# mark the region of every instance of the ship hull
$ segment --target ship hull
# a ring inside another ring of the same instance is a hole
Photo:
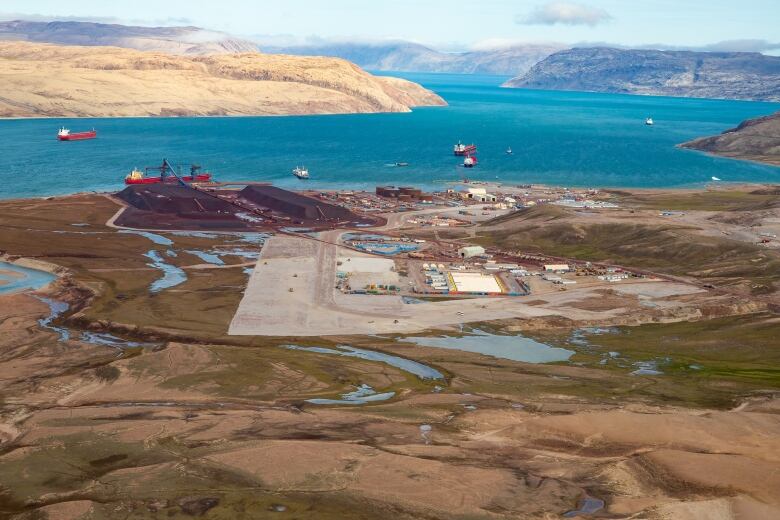
[[[171,183],[175,183],[179,181],[175,176],[170,176],[163,179],[162,177],[147,177],[140,179],[126,179],[124,184],[131,185],[144,184]],[[207,182],[211,180],[211,174],[200,174],[200,175],[180,177],[183,182]]]
[[[83,140],[94,139],[98,136],[94,130],[89,132],[84,132],[74,133],[66,135],[59,135],[58,138],[59,141],[76,141]]]
[[[472,145],[471,146],[467,146],[464,150],[455,150],[454,153],[455,156],[467,156],[475,154],[477,150],[476,146]]]

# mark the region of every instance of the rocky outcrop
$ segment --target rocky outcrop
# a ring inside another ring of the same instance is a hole
[[[780,112],[768,116],[746,120],[736,127],[725,131],[719,135],[701,138],[679,145],[684,148],[694,149],[717,155],[740,159],[758,161],[776,165],[780,165]]]
[[[211,31],[196,27],[144,27],[97,23],[70,21],[36,22],[16,20],[18,21],[0,22],[0,40],[13,41],[22,41],[68,45],[91,46],[115,46],[140,50],[192,55],[199,54],[249,52],[257,51],[257,45],[250,41],[234,37],[226,33]]]
[[[730,53],[642,50],[624,50],[609,48],[576,48],[555,53],[543,60],[526,73],[505,83],[505,87],[557,90],[565,90],[690,97],[780,101],[780,58],[756,53]]]
[[[0,117],[119,117],[123,116],[262,115],[387,112],[406,112],[412,106],[445,104],[441,98],[413,83],[372,76],[350,62],[334,58],[286,56],[254,53],[184,56],[108,47],[75,47],[0,41]]]

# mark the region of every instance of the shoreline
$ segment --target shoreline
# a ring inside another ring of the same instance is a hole
[[[179,115],[129,115],[125,116],[119,115],[89,116],[34,116],[26,117],[16,116],[6,117],[0,116],[0,122],[4,121],[49,120],[78,120],[101,119],[140,119],[144,120],[153,119],[184,119],[188,118],[207,119],[255,118],[301,117],[330,116],[363,115],[386,114],[408,114],[417,109],[426,108],[440,108],[449,106],[445,100],[445,105],[424,105],[408,107],[410,109],[403,111],[387,111],[345,112],[299,113],[253,114],[221,114],[205,115],[201,114]]]
[[[526,184],[520,183],[504,183],[492,181],[475,181],[467,183],[460,181],[450,181],[438,183],[445,191],[448,187],[459,186],[470,186],[485,187],[489,189],[523,189],[527,187],[538,190],[584,190],[617,191],[632,193],[681,193],[688,192],[693,193],[705,191],[717,191],[718,187],[736,191],[752,190],[780,186],[780,178],[775,182],[744,182],[714,181],[693,185],[688,184],[679,186],[647,188],[648,187],[577,185],[553,185],[533,183]],[[36,200],[46,201],[47,200],[95,195],[111,196],[123,190],[126,186],[113,190],[98,191],[94,190],[57,194],[4,198],[0,195],[0,204]],[[310,191],[339,192],[353,191],[358,192],[372,192],[373,190],[356,187],[330,187],[310,186],[308,184],[300,189],[292,189],[285,187],[287,191],[302,192]],[[220,181],[221,184],[242,185],[242,182]],[[242,181],[246,182],[262,182],[260,181]],[[273,185],[272,181],[267,182]]]

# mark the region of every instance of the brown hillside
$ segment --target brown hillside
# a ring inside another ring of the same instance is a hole
[[[110,47],[77,47],[17,42],[0,42],[0,117],[103,117],[190,115],[270,115],[380,112],[406,112],[413,106],[426,104],[443,105],[441,98],[413,83],[372,76],[350,62],[338,58],[304,57],[251,53],[199,56],[180,56]]]

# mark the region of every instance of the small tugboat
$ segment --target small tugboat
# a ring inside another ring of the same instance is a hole
[[[293,175],[299,179],[300,179],[304,180],[309,179],[309,171],[305,167],[301,168],[296,166],[297,167],[292,170]]]
[[[58,140],[63,141],[70,141],[83,140],[94,139],[98,136],[96,132],[93,128],[91,131],[72,133],[71,134],[70,130],[64,127],[61,127],[58,132],[57,136]]]
[[[190,168],[190,175],[186,176],[179,176],[165,158],[162,165],[158,167],[147,167],[142,171],[135,168],[125,177],[125,184],[129,185],[184,182],[207,182],[211,180],[211,173],[207,172],[199,173],[201,166],[192,164]],[[146,177],[146,172],[150,170],[156,170],[160,172],[159,176]]]
[[[476,157],[474,156],[468,155],[464,160],[463,166],[467,168],[473,168],[477,163],[478,162]]]
[[[472,144],[466,145],[459,141],[453,148],[453,152],[455,156],[468,156],[476,153],[477,149],[476,145]]]
[[[650,117],[648,117],[645,122],[646,125],[649,126],[653,126],[654,124],[654,120]]]

